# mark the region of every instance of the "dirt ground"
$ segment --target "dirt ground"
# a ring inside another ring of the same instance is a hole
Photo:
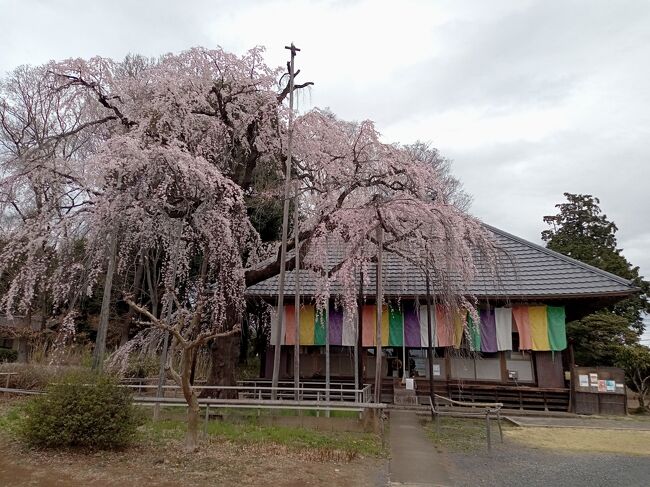
[[[61,452],[29,450],[6,437],[0,439],[0,486],[72,487],[93,485],[93,487],[154,485],[170,487],[184,485],[208,486],[235,485],[239,486],[268,485],[292,487],[305,486],[370,486],[381,485],[387,471],[386,460],[374,458],[360,458],[350,461],[340,458],[322,458],[318,452],[295,452],[281,446],[248,446],[206,439],[200,451],[194,454],[185,453],[180,442],[171,441],[164,445],[140,445],[122,451],[87,453],[77,451]]]

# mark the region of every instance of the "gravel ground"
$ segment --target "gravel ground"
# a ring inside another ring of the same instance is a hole
[[[558,486],[586,487],[607,486],[650,486],[650,458],[641,456],[626,456],[595,453],[583,454],[565,452],[557,453],[546,450],[528,448],[507,442],[494,448],[491,458],[486,452],[447,453],[450,463],[450,472],[455,485],[460,486]]]

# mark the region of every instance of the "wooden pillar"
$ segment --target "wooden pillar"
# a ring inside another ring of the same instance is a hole
[[[503,383],[509,383],[506,360],[506,352],[500,350],[499,355],[500,359],[501,381]]]

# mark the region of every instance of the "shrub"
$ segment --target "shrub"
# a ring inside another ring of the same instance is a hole
[[[142,378],[155,377],[158,375],[160,367],[159,363],[160,361],[157,356],[138,356],[129,360],[127,368],[124,374],[125,377],[130,378]]]
[[[0,364],[0,372],[10,372],[14,374],[9,377],[10,387],[19,389],[36,390],[44,390],[50,382],[59,381],[62,375],[69,373],[71,367],[63,367],[47,365],[16,363]]]
[[[3,362],[15,362],[17,359],[17,351],[15,350],[4,348],[0,348],[0,363]]]
[[[29,445],[41,447],[86,447],[103,449],[118,448],[126,445],[134,438],[137,428],[141,421],[141,416],[133,405],[130,390],[119,386],[118,380],[111,376],[91,374],[86,372],[69,374],[61,378],[59,382],[48,386],[46,394],[33,399],[26,405],[26,416],[18,432]]]

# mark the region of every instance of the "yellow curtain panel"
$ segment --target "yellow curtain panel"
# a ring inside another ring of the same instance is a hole
[[[300,345],[314,345],[315,310],[314,305],[305,305],[300,308],[299,318],[300,324]]]
[[[530,306],[528,310],[529,312],[529,320],[532,345],[532,350],[537,351],[547,351],[551,350],[548,335],[548,323],[546,306]]]

